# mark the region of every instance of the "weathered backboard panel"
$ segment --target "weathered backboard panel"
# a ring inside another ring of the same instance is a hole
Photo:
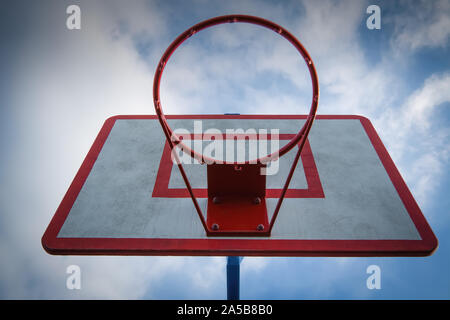
[[[42,239],[45,250],[52,254],[91,255],[215,255],[264,256],[428,256],[437,248],[437,240],[376,132],[368,119],[358,116],[317,116],[270,237],[207,237],[177,168],[172,162],[169,148],[156,116],[117,116],[107,119],[86,158],[56,212]],[[305,116],[247,115],[167,116],[171,128],[181,128],[194,133],[194,121],[200,121],[202,132],[214,128],[225,133],[227,129],[279,130],[279,144],[287,143],[304,123]],[[274,174],[267,176],[266,201],[270,219],[295,154],[293,150],[280,159]],[[205,215],[207,200],[206,166],[194,163],[183,165]],[[208,143],[193,133],[191,143],[200,143],[204,149]]]

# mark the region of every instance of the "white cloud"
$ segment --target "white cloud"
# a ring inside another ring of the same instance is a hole
[[[270,258],[257,257],[246,257],[242,259],[241,264],[241,272],[243,276],[247,273],[257,273],[263,271],[268,264],[270,260]]]
[[[381,105],[385,104],[393,98],[387,89],[394,86],[394,77],[385,70],[389,68],[385,61],[374,66],[368,61],[359,39],[359,30],[361,23],[365,18],[364,2],[346,1],[320,1],[316,2],[304,1],[305,10],[303,19],[299,19],[296,29],[296,34],[311,54],[318,72],[321,94],[318,112],[324,114],[362,114],[368,116],[377,113]]]
[[[447,150],[442,151],[447,154],[446,156],[442,153],[427,154],[420,156],[413,164],[412,162],[411,175],[413,177],[414,185],[414,191],[418,198],[421,203],[426,204],[430,201],[428,198],[430,194],[433,194],[433,190],[437,187],[440,182],[438,178],[444,173],[444,169],[446,168],[445,163],[448,158],[448,153],[450,151],[447,147]]]
[[[388,110],[376,121],[377,127],[382,128],[382,136],[385,138],[392,157],[400,164],[419,202],[424,205],[428,203],[430,196],[440,181],[439,177],[443,174],[449,159],[450,149],[448,142],[450,135],[448,128],[432,125],[439,120],[435,115],[439,108],[444,106],[448,108],[450,101],[450,73],[431,75],[424,83],[422,87],[414,91],[405,101],[401,108]]]
[[[396,31],[392,40],[392,44],[397,48],[414,50],[426,47],[444,47],[448,45],[450,38],[450,3],[446,0],[438,1],[421,1],[410,7],[405,6],[403,11],[393,19]]]
[[[426,79],[423,87],[413,93],[407,100],[402,112],[403,112],[406,118],[406,124],[410,126],[415,125],[421,130],[425,130],[430,129],[430,118],[432,118],[436,108],[446,102],[450,102],[450,73],[445,73],[443,74],[435,74]]]

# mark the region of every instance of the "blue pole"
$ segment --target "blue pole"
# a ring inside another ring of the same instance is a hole
[[[229,256],[227,259],[227,300],[239,300],[240,286],[239,287],[240,281],[240,266],[241,258],[238,256]]]
[[[227,259],[227,300],[240,300],[240,263],[243,258],[236,256],[228,256]],[[225,113],[225,115],[240,115],[240,113]]]

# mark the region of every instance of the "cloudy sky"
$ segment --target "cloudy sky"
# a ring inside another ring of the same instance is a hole
[[[153,114],[152,81],[156,65],[164,50],[177,35],[195,23],[214,16],[234,13],[256,15],[276,22],[292,32],[310,52],[318,71],[321,93],[318,114],[359,114],[370,118],[438,238],[441,245],[433,256],[425,258],[244,258],[241,267],[241,299],[446,299],[450,298],[449,138],[450,128],[450,7],[449,1],[246,1],[56,1],[3,1],[0,16],[0,147],[2,151],[0,168],[0,299],[38,298],[217,299],[226,298],[225,258],[167,257],[71,257],[49,256],[41,247],[40,239],[49,222],[105,119],[116,114]],[[289,44],[274,33],[251,25],[233,24],[206,30],[192,38],[173,56],[165,71],[161,92],[166,113],[307,113],[311,88],[303,61]],[[66,267],[73,264],[80,265],[82,272],[82,290],[66,290]],[[380,265],[382,273],[382,290],[368,290],[366,268],[372,264]],[[66,7],[77,3],[81,9],[81,30],[67,30]],[[372,4],[381,6],[381,30],[370,30],[366,27],[367,7]]]

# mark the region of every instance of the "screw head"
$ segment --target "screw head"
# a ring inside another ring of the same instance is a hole
[[[257,205],[261,203],[261,198],[259,197],[255,197],[253,200],[253,204]]]
[[[219,230],[219,225],[215,223],[212,225],[212,230],[216,231]]]
[[[218,197],[213,197],[213,203],[215,204],[219,204],[220,202],[220,198]]]
[[[258,232],[259,231],[263,231],[264,229],[264,225],[263,224],[259,224],[257,227]]]

